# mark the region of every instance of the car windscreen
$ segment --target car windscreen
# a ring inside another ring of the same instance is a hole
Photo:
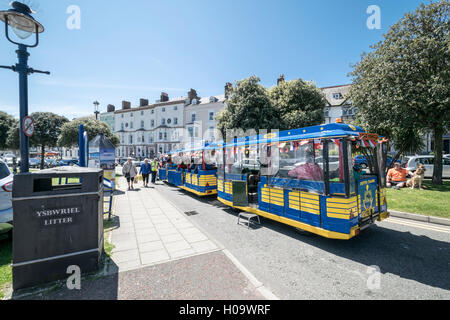
[[[0,179],[3,179],[7,177],[11,174],[10,171],[6,165],[2,162],[0,162]]]

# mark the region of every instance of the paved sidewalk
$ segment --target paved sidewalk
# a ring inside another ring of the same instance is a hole
[[[204,254],[139,269],[111,274],[105,277],[81,281],[81,290],[69,290],[63,284],[49,292],[16,298],[20,300],[265,300],[257,289],[236,267],[223,252],[218,251]]]
[[[81,282],[81,290],[68,290],[63,280],[49,290],[19,293],[12,299],[43,300],[158,300],[162,299],[179,300],[260,300],[277,298],[269,291],[234,258],[226,249],[222,248],[191,222],[189,218],[164,198],[161,193],[154,188],[137,187],[134,191],[127,191],[125,179],[119,178],[120,187],[114,201],[114,212],[117,225],[111,233],[111,240],[114,247],[111,259],[102,272],[92,276],[84,277]],[[186,196],[186,202],[191,199]]]
[[[119,218],[119,228],[112,231],[112,242],[115,247],[113,251],[112,260],[118,267],[120,272],[191,256],[221,250],[211,239],[189,221],[187,217],[166,200],[156,189],[138,187],[133,191],[126,191],[126,181],[121,177],[119,190],[124,193],[116,196],[114,213]]]

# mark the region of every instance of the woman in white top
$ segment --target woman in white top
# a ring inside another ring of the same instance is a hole
[[[127,162],[125,163],[123,167],[122,172],[124,176],[127,180],[128,184],[128,190],[134,189],[133,182],[134,184],[134,180],[137,175],[138,172],[135,166],[132,161],[132,158],[128,158]]]

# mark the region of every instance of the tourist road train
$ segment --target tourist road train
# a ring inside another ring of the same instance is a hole
[[[378,135],[366,133],[361,128],[346,124],[338,123],[231,139],[233,142],[217,142],[198,148],[172,151],[167,165],[159,170],[159,179],[199,196],[209,196],[216,195],[218,200],[228,206],[286,224],[327,238],[344,240],[353,238],[376,221],[381,221],[389,217],[386,198],[384,164],[381,160],[385,145]],[[354,173],[352,152],[360,148],[370,148],[374,157],[374,172],[359,175]]]

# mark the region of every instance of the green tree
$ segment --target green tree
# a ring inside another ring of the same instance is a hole
[[[12,126],[13,127],[16,124],[17,120],[16,120],[10,115],[5,112],[1,111],[0,112],[0,150],[8,148],[7,141],[8,136],[8,132]]]
[[[14,125],[9,129],[7,133],[7,137],[6,144],[7,148],[14,150],[19,150],[20,148],[20,143],[19,130],[18,121],[15,121]]]
[[[324,122],[324,109],[326,105],[326,100],[321,90],[316,87],[313,83],[304,81],[301,79],[290,81],[283,81],[277,86],[272,87],[269,91],[269,98],[278,111],[280,119],[280,130],[287,130],[311,126],[320,124]]]
[[[30,145],[36,147],[40,147],[42,156],[41,157],[41,169],[44,169],[45,151],[46,147],[56,147],[58,138],[61,132],[61,130],[64,124],[70,120],[62,116],[49,112],[37,112],[32,114],[31,115],[35,124],[35,131],[34,135],[30,139]]]
[[[417,136],[422,131],[432,131],[434,135],[434,150],[435,158],[433,180],[433,184],[442,184],[442,168],[443,136],[450,124],[450,75],[449,60],[450,38],[449,32],[450,26],[449,17],[450,5],[448,1],[444,0],[426,5],[420,5],[414,13],[408,13],[389,29],[383,40],[371,47],[373,51],[364,55],[351,74],[354,80],[351,95],[353,103],[359,107],[358,118],[362,125],[380,130],[376,133],[384,134],[398,143],[407,141],[412,139],[401,139],[409,133]],[[413,139],[413,146],[417,141]]]
[[[94,119],[90,118],[80,118],[64,124],[62,128],[61,133],[58,140],[58,145],[61,147],[67,147],[69,148],[79,143],[79,126],[83,125],[85,130],[88,134],[89,139],[93,139],[98,135],[102,133],[106,138],[110,140],[113,145],[117,146],[120,142],[119,137],[113,134],[110,128],[106,123],[98,121]]]
[[[263,86],[259,84],[260,80],[257,76],[252,76],[248,78],[237,82],[230,92],[230,96],[227,101],[225,109],[217,116],[218,123],[216,127],[221,131],[223,136],[226,137],[226,129],[240,129],[245,130],[253,129],[258,132],[262,129],[278,129],[280,125],[278,112],[269,99],[267,89]]]

